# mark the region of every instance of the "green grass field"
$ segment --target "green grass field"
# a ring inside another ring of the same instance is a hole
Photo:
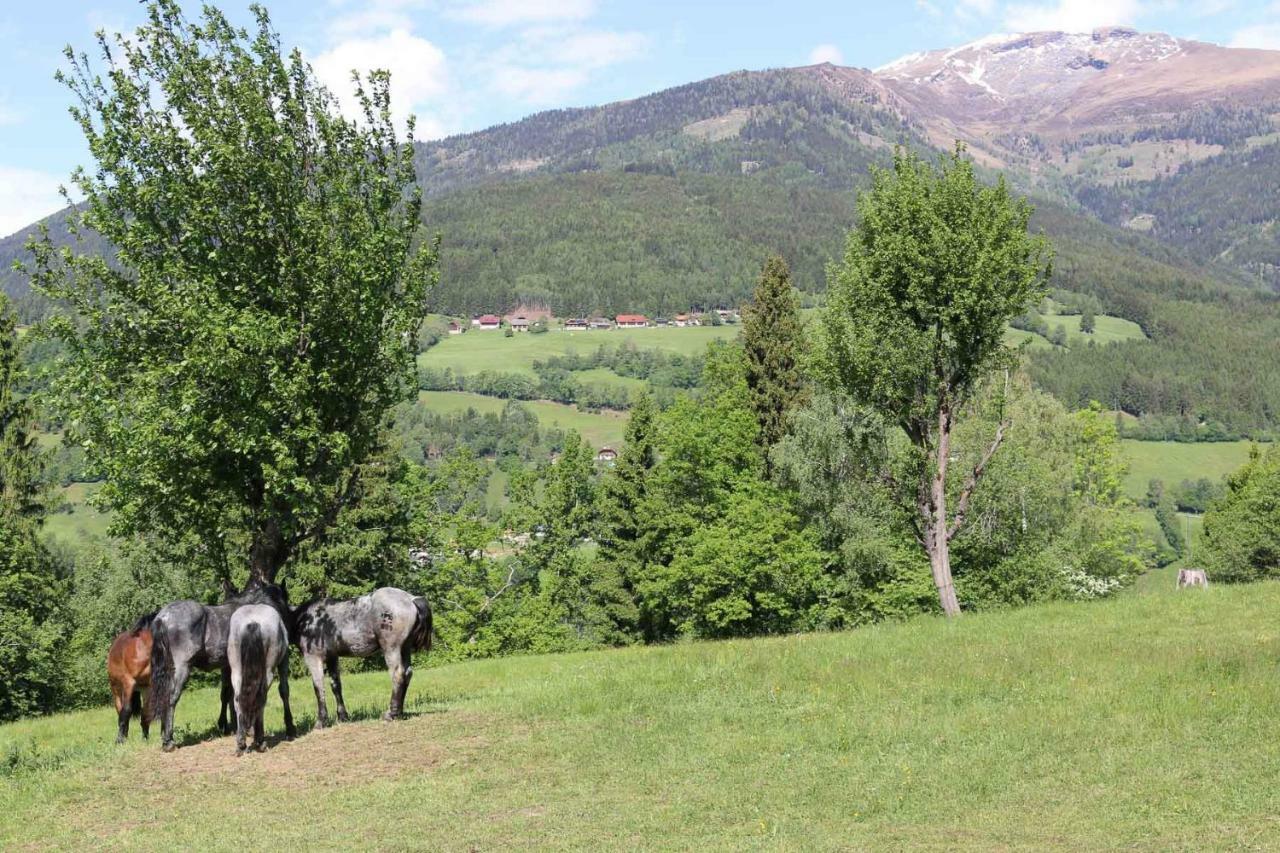
[[[1140,499],[1146,495],[1148,483],[1152,478],[1159,478],[1171,485],[1186,480],[1194,480],[1205,477],[1216,481],[1235,470],[1248,460],[1249,449],[1253,443],[1248,441],[1192,443],[1130,440],[1121,440],[1122,452],[1130,468],[1125,479],[1125,491],[1131,498]]]
[[[495,660],[429,668],[420,660],[410,693],[411,718],[389,725],[373,719],[388,698],[387,676],[377,672],[346,678],[347,700],[362,719],[237,759],[230,739],[211,736],[217,695],[211,688],[189,692],[178,709],[183,748],[164,756],[154,742],[112,747],[113,713],[103,708],[0,727],[0,847],[7,849],[305,848],[360,849],[607,849],[1260,850],[1280,848],[1280,741],[1275,735],[1280,695],[1280,583],[1175,593],[1169,581],[1145,595],[964,617],[953,624],[931,617],[844,633]],[[293,681],[294,705],[303,719],[315,712],[309,685]],[[280,732],[279,702],[272,691],[267,731]]]
[[[538,419],[541,426],[578,431],[593,447],[618,446],[625,432],[626,414],[609,411],[597,413],[582,411],[573,406],[547,401],[521,401]],[[419,403],[435,412],[443,414],[461,412],[471,409],[481,413],[500,413],[507,403],[502,399],[464,392],[420,391]]]
[[[46,518],[43,528],[46,538],[58,540],[73,547],[80,547],[93,541],[106,541],[110,517],[88,503],[88,498],[101,486],[97,484],[74,483],[58,491],[71,504],[71,512],[50,513]]]
[[[614,347],[630,343],[641,349],[656,349],[671,353],[687,355],[703,352],[708,342],[719,339],[730,339],[738,334],[740,325],[675,328],[619,329],[579,332],[552,331],[544,334],[521,333],[508,338],[500,331],[471,331],[465,334],[446,338],[420,356],[420,363],[438,369],[452,368],[455,374],[464,375],[486,370],[532,374],[534,361],[572,352],[587,354],[602,346]]]

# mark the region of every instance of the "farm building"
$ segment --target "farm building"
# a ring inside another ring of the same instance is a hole
[[[648,319],[644,315],[632,314],[621,314],[616,316],[616,325],[620,328],[643,328],[648,326]]]
[[[463,328],[455,321],[450,321],[448,328],[448,335],[457,335],[463,333]]]
[[[598,317],[591,320],[590,325],[590,329],[611,329],[613,325],[612,321],[602,317]]]
[[[510,327],[516,332],[528,332],[532,323],[529,318],[524,316],[516,316],[509,320]]]
[[[599,449],[596,455],[596,462],[601,463],[612,464],[618,459],[618,453],[615,449],[606,446]]]
[[[501,320],[497,315],[487,314],[479,317],[475,324],[482,330],[495,330],[499,329],[501,325]]]
[[[589,327],[589,321],[584,318],[572,318],[564,320],[563,329],[567,331],[586,331]]]

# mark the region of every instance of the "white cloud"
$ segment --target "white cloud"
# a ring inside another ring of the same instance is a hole
[[[573,25],[545,25],[524,29],[516,40],[491,54],[491,88],[497,93],[532,106],[546,106],[562,100],[589,82],[594,72],[645,56],[651,45],[651,39],[643,33],[580,29]]]
[[[1005,25],[1009,30],[1025,32],[1049,30],[1059,30],[1067,32],[1088,32],[1095,28],[1113,25],[1134,24],[1143,10],[1139,0],[1060,0],[1050,5],[1018,4],[1009,6],[1005,12]]]
[[[448,87],[447,61],[443,51],[430,42],[404,29],[396,29],[384,35],[346,39],[313,59],[311,63],[321,81],[335,94],[344,113],[355,118],[359,110],[351,80],[352,69],[365,75],[372,70],[388,70],[391,75],[392,114],[403,120],[410,112],[419,114],[418,138],[431,138],[444,134],[444,125],[428,113],[432,101],[445,93]]]
[[[1240,48],[1251,48],[1273,50],[1280,50],[1280,23],[1260,24],[1246,27],[1235,32],[1228,44],[1229,47]]]
[[[61,209],[65,203],[59,192],[60,178],[50,173],[0,165],[0,236],[7,236]]]
[[[844,58],[842,52],[836,45],[830,44],[820,44],[812,49],[809,55],[809,64],[813,64],[830,63],[836,65],[844,65]]]
[[[353,11],[340,15],[329,24],[328,31],[331,38],[338,41],[348,38],[386,32],[399,29],[412,30],[413,23],[410,12],[423,7],[426,0],[364,0],[366,1]]]
[[[961,13],[967,13],[982,16],[989,16],[995,9],[995,0],[959,0],[958,8]]]
[[[479,0],[447,8],[445,13],[447,17],[497,27],[553,21],[581,21],[593,16],[596,7],[595,0]]]
[[[569,68],[537,68],[507,65],[496,68],[493,78],[493,88],[501,94],[533,106],[544,106],[556,103],[587,82],[588,76],[584,70]]]
[[[650,43],[648,36],[637,32],[589,31],[571,34],[560,40],[557,50],[559,55],[570,64],[582,68],[601,68],[640,57],[648,50]]]

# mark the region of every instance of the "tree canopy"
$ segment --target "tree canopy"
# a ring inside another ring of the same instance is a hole
[[[131,38],[98,36],[99,74],[86,54],[66,53],[69,67],[58,75],[76,97],[72,111],[97,165],[72,177],[83,198],[72,228],[104,237],[116,250],[109,260],[38,241],[35,283],[50,297],[67,301],[79,316],[55,327],[71,349],[62,387],[73,437],[84,445],[107,482],[102,492],[120,534],[148,531],[176,541],[194,535],[197,555],[226,579],[240,572],[246,557],[252,576],[271,580],[298,546],[328,527],[353,489],[357,466],[377,448],[384,417],[410,388],[414,343],[438,260],[434,243],[422,239],[413,161],[412,119],[402,139],[390,114],[389,75],[352,76],[361,116],[348,120],[296,50],[285,54],[265,10],[255,6],[255,30],[236,29],[212,6],[196,22],[185,19],[176,0],[152,0],[145,23]]]

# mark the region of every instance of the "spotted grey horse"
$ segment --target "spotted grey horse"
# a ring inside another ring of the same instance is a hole
[[[219,719],[220,730],[227,731],[225,712],[233,694],[227,658],[227,643],[231,617],[237,609],[247,604],[265,604],[278,612],[288,631],[291,615],[285,589],[280,586],[253,582],[242,592],[219,605],[209,606],[188,599],[168,604],[157,613],[152,622],[151,681],[148,708],[151,719],[161,719],[163,750],[174,750],[173,731],[174,712],[192,668],[223,671],[223,713]],[[290,738],[296,733],[289,703],[287,681],[281,680],[279,690],[284,708],[286,731]]]
[[[282,617],[273,607],[262,604],[249,604],[236,609],[230,619],[228,635],[227,654],[237,719],[236,738],[236,754],[241,755],[246,752],[246,731],[252,726],[254,748],[259,751],[265,748],[264,727],[264,710],[273,674],[278,671],[282,687],[281,696],[287,696],[289,638]]]
[[[396,588],[385,587],[351,600],[322,599],[297,607],[294,612],[296,639],[312,679],[318,704],[317,729],[329,724],[323,679],[324,669],[329,671],[336,700],[338,720],[346,722],[348,717],[343,699],[338,658],[343,657],[368,657],[381,650],[392,680],[390,705],[383,717],[389,721],[403,714],[404,700],[412,674],[412,653],[431,647],[432,613],[426,599]]]

